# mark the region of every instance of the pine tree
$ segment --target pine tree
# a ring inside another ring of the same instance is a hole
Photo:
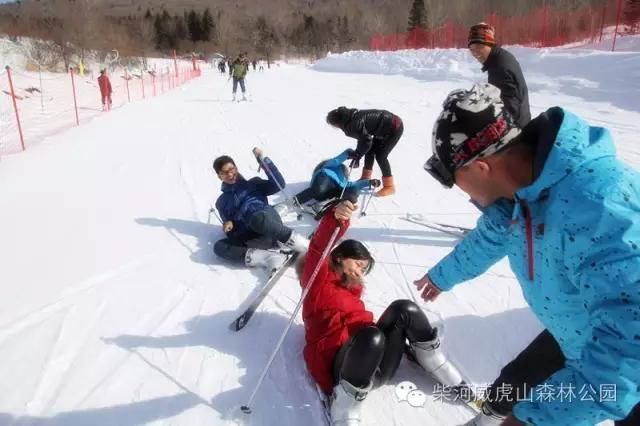
[[[209,41],[213,38],[215,38],[215,23],[212,15],[209,8],[206,8],[202,16],[201,32],[202,40],[205,41]]]
[[[256,21],[254,36],[254,45],[257,52],[259,54],[270,62],[273,54],[273,49],[279,42],[275,29],[271,26],[269,24],[264,16],[259,16]]]
[[[167,49],[176,47],[176,43],[175,24],[166,10],[165,9],[161,15],[157,15],[154,22],[156,45],[158,49]]]
[[[341,20],[339,17],[338,24],[339,22],[338,34],[340,47],[343,49],[347,49],[352,41],[353,43],[353,38],[349,28],[349,22],[347,16],[343,16]]]
[[[178,40],[187,40],[189,35],[187,29],[187,27],[182,16],[176,16],[172,19],[174,19],[175,31],[175,38]]]
[[[188,15],[187,27],[190,35],[190,41],[195,42],[202,40],[202,30],[201,25],[202,21],[199,15],[195,10],[191,10]]]
[[[425,7],[424,0],[414,0],[411,8],[409,17],[408,26],[408,30],[411,31],[417,28],[420,29],[427,29],[427,12]]]
[[[640,28],[640,0],[626,0],[624,19],[625,25],[627,25],[630,32],[637,32]]]

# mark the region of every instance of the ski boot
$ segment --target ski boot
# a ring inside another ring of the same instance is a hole
[[[278,252],[267,250],[253,248],[249,248],[246,253],[245,258],[245,264],[249,267],[255,267],[260,266],[265,267],[270,274],[272,274],[280,268],[287,259],[287,255]]]
[[[357,388],[345,380],[340,380],[333,393],[330,399],[331,403],[330,408],[331,426],[360,426],[361,409],[362,403],[368,394],[370,387],[365,389]]]

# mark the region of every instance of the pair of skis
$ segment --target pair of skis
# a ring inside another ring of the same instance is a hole
[[[473,230],[465,227],[436,222],[426,219],[423,215],[419,214],[414,214],[408,213],[403,219],[409,222],[421,225],[434,230],[453,236],[457,238],[463,238]]]

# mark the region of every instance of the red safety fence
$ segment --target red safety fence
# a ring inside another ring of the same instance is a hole
[[[97,79],[100,73],[92,72],[81,76],[74,68],[67,73],[29,72],[8,67],[0,71],[0,155],[24,151],[46,137],[82,123],[109,110],[119,108],[130,102],[161,95],[201,75],[200,64],[194,61],[162,59],[156,60],[154,66],[144,71],[130,71],[122,68],[107,72],[113,89],[111,106],[103,109],[100,89]]]
[[[511,45],[515,44],[534,47],[549,47],[566,45],[572,43],[597,43],[605,39],[611,39],[611,47],[613,51],[618,38],[623,35],[640,33],[640,14],[630,10],[633,4],[626,0],[608,0],[599,5],[568,11],[547,6],[536,9],[523,16],[503,17],[496,11],[484,17],[479,17],[478,21],[487,22],[496,28],[496,37],[498,44]],[[416,29],[409,32],[371,36],[370,43],[370,50],[392,50],[422,48],[466,48],[467,44],[469,27],[450,21],[439,27],[425,30]]]

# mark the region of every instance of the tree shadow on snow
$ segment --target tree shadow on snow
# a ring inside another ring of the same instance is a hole
[[[212,398],[210,406],[228,420],[239,415],[239,407],[246,403],[281,333],[287,325],[288,317],[266,312],[257,312],[246,327],[238,332],[229,330],[229,326],[241,312],[227,311],[214,314],[194,317],[185,322],[186,333],[169,336],[145,336],[123,335],[103,340],[132,352],[139,348],[150,348],[159,349],[201,346],[212,348],[216,353],[230,355],[238,360],[233,366],[226,360],[218,360],[219,367],[210,373],[231,385],[218,384],[223,390]],[[252,405],[251,425],[271,425],[276,417],[279,425],[296,425],[300,424],[321,425],[320,407],[315,389],[305,370],[302,352],[304,341],[304,330],[302,325],[294,323]],[[238,371],[239,387],[228,389],[235,382],[234,371]],[[209,361],[201,373],[206,375],[208,366],[216,364]],[[213,360],[220,356],[212,355]],[[231,368],[228,378],[226,372]]]
[[[201,403],[197,397],[189,393],[180,393],[175,395],[156,398],[150,400],[112,406],[59,413],[51,417],[21,416],[16,416],[6,413],[0,413],[0,426],[85,426],[89,425],[94,426],[135,426],[173,417]]]

